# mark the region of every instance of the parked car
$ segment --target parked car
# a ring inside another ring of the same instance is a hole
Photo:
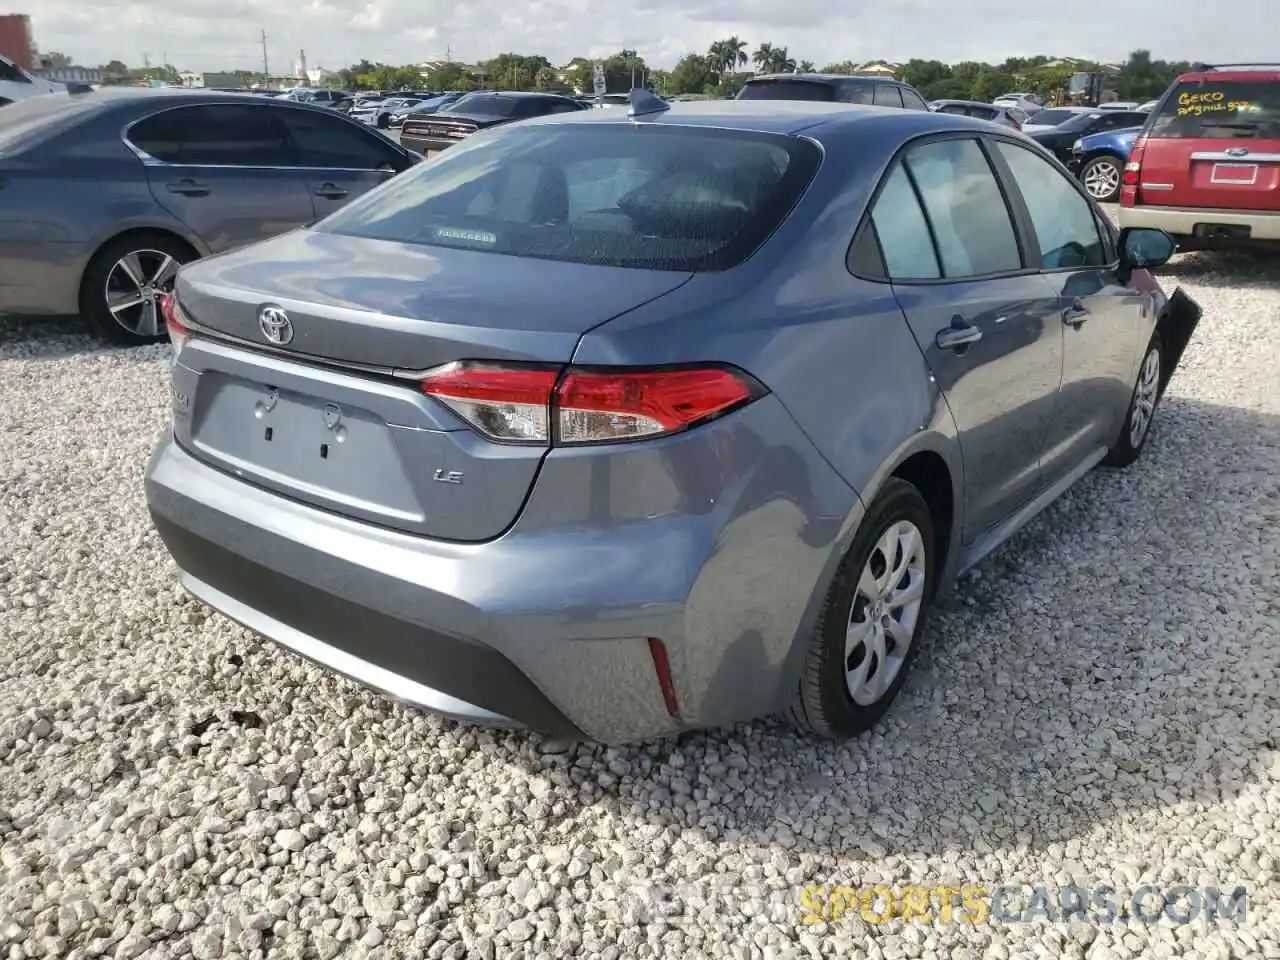
[[[1148,115],[1133,111],[1110,111],[1090,110],[1079,113],[1055,127],[1046,130],[1038,129],[1030,133],[1031,138],[1055,155],[1063,164],[1070,164],[1072,157],[1072,149],[1076,141],[1092,134],[1142,125]]]
[[[1179,76],[1150,114],[1124,167],[1119,222],[1132,226],[1157,226],[1175,236],[1183,250],[1261,245],[1280,246],[1280,64],[1206,67]]]
[[[1103,111],[1116,110],[1133,112],[1140,110],[1140,104],[1136,101],[1121,101],[1117,100],[1099,104],[1096,109]]]
[[[1053,129],[1064,123],[1082,115],[1097,111],[1082,107],[1051,107],[1044,109],[1029,117],[1028,122],[1023,127],[1023,132],[1029,134]]]
[[[927,103],[915,88],[901,81],[889,78],[874,78],[827,74],[788,74],[755,76],[746,82],[737,95],[737,100],[793,100],[848,103],[884,106],[928,111]]]
[[[1087,135],[1077,140],[1072,147],[1070,161],[1067,165],[1079,178],[1091,196],[1098,202],[1115,202],[1119,198],[1124,167],[1135,140],[1141,129],[1141,125]]]
[[[402,112],[422,102],[422,98],[407,96],[405,97],[393,97],[372,101],[367,101],[354,105],[349,115],[360,122],[382,129],[390,128],[392,116]]]
[[[972,101],[943,99],[930,102],[930,109],[937,112],[971,117],[1020,130],[1028,118],[1021,110],[1013,106],[1002,106]]]
[[[64,94],[68,91],[64,85],[33,76],[8,58],[0,55],[0,107],[36,96],[58,93]]]
[[[453,105],[468,95],[462,92],[450,92],[422,100],[392,114],[390,118],[390,127],[397,128],[401,126],[406,118],[417,116],[429,116]]]
[[[998,106],[1012,107],[1020,110],[1029,116],[1033,116],[1044,109],[1043,103],[1038,96],[1032,93],[1014,92],[995,97],[992,103]]]
[[[718,102],[666,104],[638,95],[628,113],[586,109],[527,121],[476,138],[311,227],[181,269],[166,308],[173,341],[172,426],[146,469],[145,491],[156,527],[193,595],[259,634],[393,696],[453,716],[617,743],[785,711],[822,736],[849,737],[874,725],[901,689],[936,593],[1013,534],[1099,462],[1124,467],[1140,457],[1163,391],[1200,316],[1181,290],[1166,298],[1151,273],[1174,249],[1162,231],[1117,232],[1075,181],[1017,132],[945,113],[851,109],[832,103]]]
[[[1149,112],[1155,109],[1155,108],[1159,103],[1159,99],[1148,101],[1140,105],[1137,109],[1141,112]]]
[[[571,98],[557,95],[526,92],[495,92],[475,92],[462,101],[426,118],[408,118],[402,123],[400,141],[404,148],[424,156],[432,156],[465,139],[478,131],[498,127],[517,121],[554,114],[576,112],[587,109],[587,105]]]
[[[179,264],[283,232],[322,217],[413,164],[415,158],[382,136],[327,109],[286,100],[198,91],[105,87],[88,95],[35,97],[0,110],[0,182],[3,186],[4,216],[0,218],[0,313],[80,314],[104,336],[121,343],[149,342],[164,334],[156,308],[157,296],[169,288]]]

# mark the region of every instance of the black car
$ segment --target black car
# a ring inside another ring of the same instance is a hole
[[[1082,110],[1058,125],[1047,129],[1038,129],[1028,134],[1034,140],[1057,157],[1065,166],[1072,163],[1072,147],[1077,140],[1088,135],[1105,131],[1143,125],[1150,114],[1137,111],[1107,110]]]
[[[566,96],[528,92],[488,92],[469,95],[463,101],[434,115],[422,118],[406,117],[401,131],[400,144],[409,151],[429,156],[451,146],[477,131],[528,118],[589,109],[588,105]]]
[[[874,105],[928,111],[928,104],[914,87],[897,79],[814,73],[816,74],[781,74],[756,76],[746,82],[735,98],[741,100],[796,100]]]

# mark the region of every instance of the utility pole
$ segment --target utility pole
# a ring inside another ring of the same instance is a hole
[[[446,50],[446,64],[447,64],[452,62],[451,49],[451,45],[447,45]]]
[[[263,67],[264,83],[269,74],[269,70],[267,48],[267,37],[264,29],[261,32],[261,41],[263,57]]]

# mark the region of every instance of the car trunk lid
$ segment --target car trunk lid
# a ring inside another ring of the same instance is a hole
[[[1202,80],[1183,80],[1164,98],[1144,132],[1145,138],[1137,200],[1144,205],[1280,212],[1280,72],[1250,73],[1212,72]]]
[[[471,542],[496,538],[514,521],[536,477],[546,446],[498,444],[487,440],[435,398],[425,395],[415,373],[456,361],[531,361],[557,367],[569,363],[582,332],[683,285],[690,273],[631,270],[299,231],[245,250],[193,264],[179,273],[176,302],[196,333],[181,349],[174,366],[172,403],[176,439],[194,455],[251,483],[347,516],[432,538]],[[285,317],[292,335],[285,343],[272,344],[263,331],[277,329]]]

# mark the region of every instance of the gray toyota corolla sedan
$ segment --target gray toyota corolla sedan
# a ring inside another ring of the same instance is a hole
[[[171,432],[158,445],[145,479],[153,520],[194,596],[282,646],[403,700],[458,718],[618,742],[786,711],[820,735],[846,737],[872,726],[902,687],[936,591],[999,545],[1097,464],[1130,465],[1148,440],[1153,413],[1201,314],[1179,290],[1167,298],[1148,271],[1172,255],[1172,241],[1158,230],[1117,233],[1067,172],[1021,134],[968,118],[915,111],[783,101],[665,104],[639,94],[628,110],[575,112],[480,134],[309,228],[184,267],[165,306],[174,347]]]

